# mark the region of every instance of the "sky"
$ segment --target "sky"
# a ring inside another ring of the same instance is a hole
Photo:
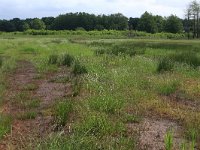
[[[85,12],[94,14],[98,15],[99,14],[104,14],[121,13],[128,17],[139,17],[146,11],[150,12],[155,15],[168,16],[172,14],[176,15],[181,18],[184,18],[184,12],[187,6],[192,0],[0,0],[0,19],[4,19],[21,18],[21,19],[38,17],[38,18],[51,16],[55,17],[61,14],[64,14],[70,12]]]

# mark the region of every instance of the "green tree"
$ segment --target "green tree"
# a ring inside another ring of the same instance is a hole
[[[181,19],[174,15],[169,16],[166,20],[165,27],[164,27],[166,32],[175,33],[179,33],[183,32],[183,24],[181,20]]]
[[[156,24],[157,28],[157,32],[162,32],[164,29],[165,20],[164,19],[162,16],[157,15],[155,16],[154,17]]]
[[[37,30],[42,30],[46,28],[45,23],[41,20],[37,18],[36,18],[32,20],[31,23],[31,28]]]
[[[0,31],[11,32],[16,31],[15,25],[11,22],[6,20],[0,20]]]
[[[42,20],[45,24],[46,25],[46,29],[50,30],[52,27],[52,25],[55,19],[54,17],[43,17]]]
[[[156,33],[158,30],[154,16],[150,13],[146,12],[141,16],[141,17],[139,21],[137,29],[140,31],[145,31],[149,33]]]
[[[128,22],[129,26],[129,29],[134,30],[136,30],[140,19],[138,18],[134,18],[130,17]]]
[[[30,29],[30,27],[28,23],[26,22],[24,22],[23,25],[23,31],[25,31],[29,29]]]

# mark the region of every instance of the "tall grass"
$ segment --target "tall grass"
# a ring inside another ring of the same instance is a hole
[[[160,72],[158,73],[168,71],[172,71],[174,65],[172,61],[173,60],[171,60],[167,58],[164,58],[160,60],[159,61],[157,69],[157,72]]]
[[[90,108],[95,110],[97,111],[101,111],[106,113],[110,113],[113,114],[120,111],[123,107],[124,101],[117,98],[115,98],[111,96],[98,96],[100,97],[91,98],[93,99],[89,100],[89,104]]]
[[[184,63],[185,63],[193,67],[197,67],[200,66],[200,58],[193,52],[181,52],[183,53],[179,53],[171,56],[172,59],[177,62]]]
[[[74,75],[79,75],[84,74],[88,72],[85,66],[80,63],[79,61],[75,61],[73,65],[72,71]]]
[[[67,66],[70,67],[72,65],[74,61],[74,57],[66,53],[64,54],[63,54],[59,57],[58,64],[63,66]]]
[[[54,54],[52,54],[49,56],[48,63],[49,64],[57,64],[58,60],[58,55]]]
[[[5,116],[7,115],[0,114],[0,139],[2,139],[5,134],[9,132],[10,132],[11,128],[11,126],[12,120],[10,116]]]
[[[165,149],[168,150],[172,150],[173,146],[173,132],[171,130],[167,131],[167,134],[165,136],[164,143],[165,141]]]
[[[54,111],[55,115],[55,122],[58,127],[62,127],[65,126],[67,120],[69,119],[70,115],[70,114],[73,110],[73,105],[71,100],[65,100],[63,101],[58,103],[55,108],[55,113]]]

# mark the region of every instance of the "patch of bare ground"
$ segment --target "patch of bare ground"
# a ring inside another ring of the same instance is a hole
[[[181,137],[181,128],[177,123],[173,122],[170,120],[162,119],[148,118],[144,118],[141,122],[137,123],[127,124],[127,127],[130,133],[136,133],[138,136],[138,141],[137,145],[138,149],[143,150],[165,150],[165,144],[164,140],[167,132],[170,130],[173,132],[173,138],[174,140],[173,149],[176,150],[180,149],[180,144],[183,140]]]
[[[182,105],[187,106],[188,109],[195,111],[200,111],[200,101],[197,99],[193,99],[188,97],[184,92],[180,91],[176,91],[176,92],[168,96],[164,97],[166,101],[167,100],[171,100],[169,101],[179,104],[177,105]]]
[[[19,61],[16,70],[13,74],[8,77],[8,81],[9,85],[5,98],[6,104],[3,113],[9,114],[13,117],[13,122],[12,126],[11,133],[6,136],[0,143],[0,150],[13,149],[34,149],[34,144],[32,143],[38,144],[39,141],[54,130],[53,123],[53,117],[49,114],[47,115],[42,112],[51,105],[52,105],[58,100],[69,95],[71,90],[71,83],[55,83],[50,81],[51,78],[57,78],[58,76],[62,76],[69,75],[68,70],[62,68],[56,73],[49,73],[42,78],[37,78],[38,74],[34,66],[30,62],[26,61]],[[27,108],[18,107],[15,102],[16,97],[19,93],[24,92],[24,88],[28,85],[36,85],[37,88],[29,87],[28,93],[28,97],[32,98],[36,98],[40,99],[40,103],[38,107],[29,109]],[[37,114],[34,118],[30,119],[20,119],[16,117],[22,113],[24,113],[31,111]]]
[[[57,99],[59,99],[65,97],[70,96],[71,92],[72,92],[71,83],[59,83],[53,81],[57,79],[58,78],[66,77],[70,76],[70,74],[64,70],[60,69],[60,71],[59,72],[52,75],[53,74],[48,74],[46,78],[40,83],[39,87],[36,92],[36,96],[42,98],[40,99],[44,99],[43,100],[41,104],[41,107],[49,107],[47,106],[51,104]]]

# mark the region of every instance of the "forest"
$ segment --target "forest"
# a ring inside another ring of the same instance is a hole
[[[38,18],[28,18],[24,20],[16,18],[9,20],[0,20],[0,31],[10,32],[19,31],[25,31],[29,29],[40,30],[84,30],[88,31],[95,30],[126,30],[130,29],[134,30],[143,31],[150,33],[168,32],[173,33],[179,33],[184,32],[184,27],[186,20],[181,19],[174,15],[168,16],[170,17],[155,16],[150,13],[146,12],[139,18],[131,18],[133,17],[128,18],[120,13],[108,15],[98,15],[90,14],[83,12],[75,13],[68,13],[60,15],[57,17],[44,17],[40,19]]]

